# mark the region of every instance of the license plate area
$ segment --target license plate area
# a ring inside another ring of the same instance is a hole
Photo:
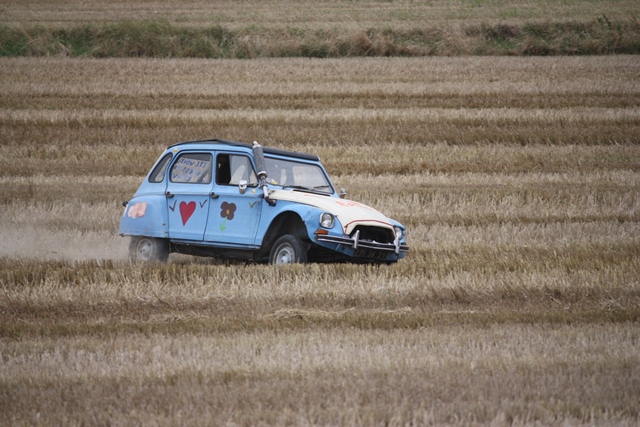
[[[387,255],[387,253],[379,251],[368,249],[358,249],[354,251],[354,256],[357,258],[363,258],[379,260],[385,260]]]

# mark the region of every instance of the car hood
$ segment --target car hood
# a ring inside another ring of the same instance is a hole
[[[393,231],[393,226],[389,219],[383,214],[375,209],[361,203],[350,200],[304,192],[287,190],[273,190],[269,192],[269,197],[274,200],[280,200],[300,203],[315,207],[331,213],[338,218],[344,229],[345,235],[350,235],[354,228],[358,225],[376,226],[389,229]]]

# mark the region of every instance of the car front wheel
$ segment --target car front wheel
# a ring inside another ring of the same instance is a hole
[[[131,261],[138,262],[163,262],[167,261],[169,254],[169,245],[168,240],[143,236],[133,236],[129,246],[129,257]]]
[[[307,263],[307,251],[305,246],[299,238],[288,234],[282,236],[276,241],[271,250],[269,260],[270,264],[279,265],[301,263]]]

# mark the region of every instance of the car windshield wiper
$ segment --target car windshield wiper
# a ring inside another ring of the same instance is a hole
[[[285,188],[289,188],[298,190],[309,191],[314,191],[312,190],[314,189],[303,186],[297,185],[286,185],[282,187]]]
[[[290,188],[296,190],[315,193],[328,194],[324,191],[318,189],[323,188],[327,187],[328,189],[328,186],[318,186],[311,188],[303,186],[297,185],[285,185],[287,186],[283,186],[283,188]]]

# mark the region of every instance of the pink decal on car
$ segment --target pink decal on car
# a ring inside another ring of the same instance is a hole
[[[136,219],[134,218],[144,217],[144,216],[146,212],[147,203],[145,202],[138,202],[129,208],[128,215],[130,217]]]

